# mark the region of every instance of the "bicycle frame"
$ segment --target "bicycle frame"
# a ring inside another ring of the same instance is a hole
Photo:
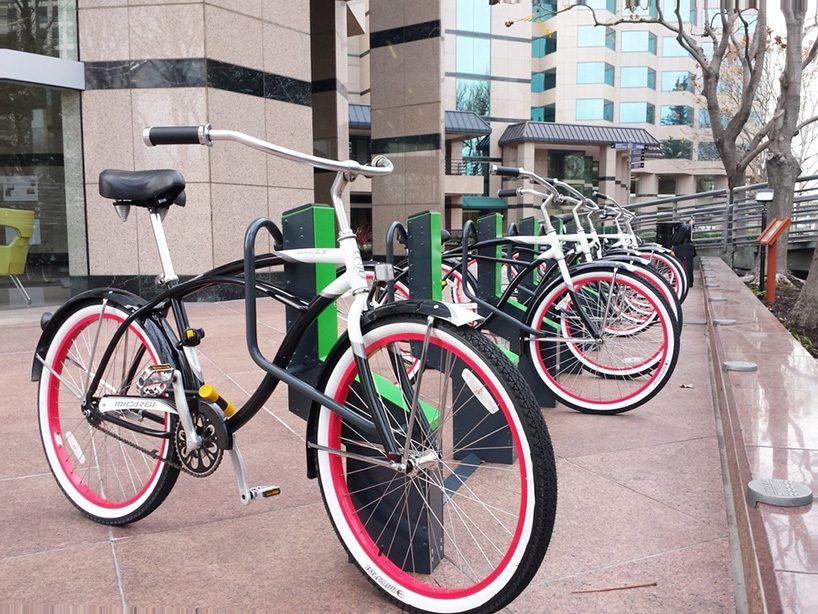
[[[268,373],[256,390],[237,413],[224,423],[232,436],[258,412],[281,381],[313,401],[337,413],[367,435],[375,435],[382,441],[390,467],[401,469],[399,448],[377,396],[374,381],[366,358],[362,327],[363,314],[369,309],[367,298],[369,287],[355,236],[349,226],[341,196],[348,183],[360,174],[371,177],[390,173],[393,165],[385,158],[378,156],[370,167],[353,161],[339,162],[296,152],[237,132],[210,129],[209,125],[199,127],[199,143],[209,145],[216,140],[231,140],[278,156],[337,172],[331,191],[332,202],[339,228],[338,247],[283,250],[281,233],[270,220],[260,219],[252,223],[245,237],[245,259],[223,265],[180,284],[171,262],[159,211],[151,210],[151,220],[163,269],[160,280],[167,288],[153,299],[133,310],[117,328],[98,362],[90,365],[82,406],[87,415],[150,435],[166,438],[170,435],[122,420],[96,408],[94,394],[100,386],[102,376],[119,341],[134,321],[154,320],[177,354],[181,348],[185,358],[177,363],[191,366],[182,372],[186,398],[203,383],[195,348],[183,342],[189,324],[183,301],[190,294],[216,284],[231,284],[245,287],[247,342],[252,359]],[[308,326],[335,300],[350,290],[353,297],[348,319],[348,334],[358,372],[373,419],[368,419],[340,404],[286,370]],[[276,286],[256,279],[257,269],[287,263],[325,263],[343,265],[344,272],[311,301],[306,301]],[[256,315],[256,295],[258,291],[298,311],[298,318],[290,325],[273,361],[266,360],[258,346]],[[275,247],[272,253],[256,257],[254,247],[256,237],[262,229],[273,235]],[[174,339],[167,325],[166,316],[172,309],[178,328],[178,338]],[[179,412],[186,430],[193,430],[183,419],[189,415],[186,408]],[[146,143],[152,144],[148,128],[145,133]],[[39,357],[46,369],[51,368]]]

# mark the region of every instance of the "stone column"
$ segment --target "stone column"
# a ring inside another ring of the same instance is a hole
[[[347,84],[348,80],[347,37],[347,10],[345,2],[337,0],[310,0],[312,95],[312,118],[314,149],[316,155],[337,159],[349,159],[349,128]],[[330,189],[335,177],[334,173],[316,170],[314,174],[315,196],[316,202],[330,204]],[[348,210],[348,192],[344,198]]]
[[[509,223],[515,223],[520,221],[524,217],[537,213],[534,208],[535,200],[533,196],[529,195],[525,195],[522,199],[506,199],[509,204],[509,208],[505,217],[505,224],[507,229]],[[517,159],[516,166],[536,173],[536,166],[535,159],[536,145],[532,142],[525,142],[517,144]],[[520,182],[507,182],[503,184],[503,188],[522,187],[538,188],[528,182],[518,181]],[[539,198],[535,204],[539,207]]]
[[[373,153],[386,154],[395,165],[395,172],[388,177],[373,179],[372,184],[374,254],[384,254],[386,229],[393,220],[405,222],[409,215],[426,210],[444,211],[444,156],[443,57],[440,0],[370,0],[370,49],[372,136]]]
[[[619,196],[616,183],[618,177],[617,160],[619,151],[609,146],[601,146],[599,149],[599,178],[598,191],[613,197],[619,199]],[[625,181],[630,180],[627,177]]]

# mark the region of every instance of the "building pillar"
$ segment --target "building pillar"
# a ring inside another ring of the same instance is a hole
[[[532,214],[534,205],[539,206],[539,202],[535,202],[535,198],[530,195],[526,195],[518,199],[509,199],[509,209],[506,216],[505,222],[507,227],[509,223],[514,223],[518,222],[523,218]],[[532,142],[522,142],[517,145],[517,161],[515,166],[536,173],[535,160],[536,145]],[[517,186],[537,188],[537,186],[533,186],[526,182],[508,182],[502,187],[511,188]]]
[[[348,93],[345,85],[348,81],[347,3],[339,0],[310,0],[312,103],[312,120],[314,152],[318,156],[345,160],[349,158],[349,124]],[[314,173],[315,202],[331,204],[330,190],[336,174],[316,169]],[[344,193],[344,201],[348,211],[349,207],[348,193]]]
[[[370,0],[370,62],[372,127],[371,132],[373,154],[381,153],[389,157],[396,169],[390,176],[372,179],[373,225],[373,252],[378,255],[384,254],[386,229],[393,220],[405,222],[410,215],[426,210],[444,211],[444,153],[443,54],[440,0]]]
[[[684,175],[678,175],[676,182],[676,195],[684,195],[696,193],[696,179],[694,175],[686,174]]]
[[[618,165],[618,150],[608,146],[601,146],[599,149],[599,174],[598,191],[618,199],[617,191]]]

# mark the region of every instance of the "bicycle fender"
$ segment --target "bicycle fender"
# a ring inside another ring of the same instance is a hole
[[[476,313],[456,304],[434,301],[405,300],[391,302],[364,313],[362,317],[362,326],[366,326],[383,317],[402,314],[421,314],[437,319],[444,320],[458,327],[467,325],[483,318]],[[318,420],[320,405],[314,402],[311,406],[307,420],[306,439],[307,478],[314,480],[317,476],[317,451],[308,444],[316,442]],[[335,345],[327,357],[326,364],[334,364],[337,353],[345,351],[346,347],[343,335]],[[329,373],[323,371],[316,386],[323,391]]]
[[[139,296],[123,290],[111,288],[96,288],[81,293],[71,298],[61,306],[46,320],[40,337],[37,343],[32,366],[31,381],[39,381],[42,371],[42,363],[37,357],[44,359],[48,348],[54,336],[59,328],[73,310],[76,305],[88,300],[107,298],[121,307],[128,308],[138,308],[147,302]],[[43,314],[44,319],[47,314]]]
[[[420,314],[447,321],[458,327],[463,326],[482,319],[480,315],[458,304],[440,301],[424,300],[407,300],[391,302],[363,314],[362,325],[371,322],[380,317],[399,314]]]

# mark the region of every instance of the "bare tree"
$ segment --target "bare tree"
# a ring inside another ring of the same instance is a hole
[[[551,12],[539,10],[531,17],[536,20],[544,15],[552,16],[578,8],[590,11],[595,26],[615,26],[627,23],[648,23],[658,24],[672,33],[679,44],[699,65],[701,72],[701,93],[705,100],[715,144],[725,169],[729,189],[745,185],[747,166],[768,146],[762,135],[745,146],[740,143],[743,129],[751,116],[757,89],[761,80],[767,46],[766,0],[760,0],[758,11],[739,10],[737,0],[723,0],[721,9],[696,34],[683,16],[680,0],[671,0],[674,8],[671,14],[665,14],[662,0],[633,0],[623,12],[622,16],[608,21],[600,20],[595,10],[589,6],[572,2]],[[728,116],[720,99],[721,69],[730,54],[734,57],[740,74],[742,95],[735,108],[731,110],[728,122],[722,120]],[[700,39],[713,44],[712,57],[708,58]],[[655,8],[653,12],[643,10],[648,5]]]

